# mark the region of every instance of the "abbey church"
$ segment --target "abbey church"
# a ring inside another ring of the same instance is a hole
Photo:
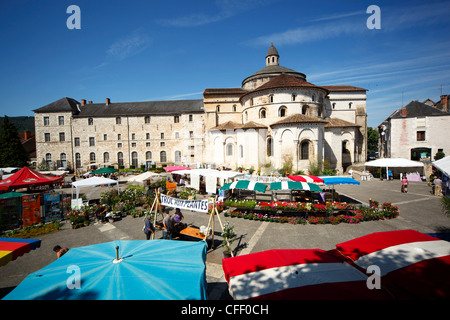
[[[83,99],[79,101],[66,97],[34,110],[35,119],[37,162],[46,161],[52,168],[61,167],[76,170],[87,170],[104,166],[133,167],[168,164],[214,167],[225,165],[233,169],[240,167],[259,169],[263,167],[281,168],[285,161],[291,161],[294,171],[300,170],[307,171],[310,163],[327,161],[331,167],[343,171],[351,164],[365,161],[367,149],[366,89],[347,85],[331,86],[312,84],[306,80],[306,75],[280,65],[280,55],[272,43],[264,59],[265,67],[244,79],[240,87],[232,88],[209,88],[204,90],[203,99],[189,100],[131,102],[115,102],[107,98],[101,104]]]

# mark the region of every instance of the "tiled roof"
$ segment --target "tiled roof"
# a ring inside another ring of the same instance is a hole
[[[286,74],[283,73],[257,88],[241,96],[241,98],[248,94],[257,92],[270,89],[285,88],[296,88],[301,87],[312,88],[316,88],[321,89],[328,92],[329,91],[321,87],[317,86],[304,80],[303,79]]]
[[[357,91],[368,91],[368,90],[364,88],[347,85],[333,85],[331,86],[321,86],[321,87],[326,89],[331,92],[340,92]]]
[[[300,114],[294,114],[274,123],[271,124],[271,126],[282,124],[299,123],[327,123],[327,121],[320,119],[312,117],[310,117]]]
[[[57,112],[72,111],[75,117],[101,117],[124,116],[130,115],[137,116],[141,115],[172,114],[192,113],[203,112],[203,99],[189,100],[155,101],[134,102],[104,103],[90,103],[77,107],[78,102],[76,100],[69,98],[63,98],[48,105],[35,110],[33,111],[42,113],[51,112]]]
[[[326,128],[330,128],[349,127],[359,127],[361,126],[351,122],[349,122],[345,120],[337,118],[329,118],[325,120],[328,122],[325,126]]]
[[[204,96],[209,95],[241,95],[247,93],[247,91],[243,89],[239,88],[208,88],[204,90],[203,94]]]
[[[251,121],[246,123],[247,124],[242,124],[232,121],[227,121],[227,122],[220,124],[217,126],[210,129],[211,130],[228,130],[247,129],[267,128],[267,126]]]
[[[404,107],[403,107],[406,111],[406,115],[402,117],[402,109],[398,110],[391,115],[390,118],[395,119],[404,117],[409,118],[413,117],[436,116],[446,116],[450,115],[450,113],[438,109],[417,101],[412,101]]]
[[[48,113],[65,112],[69,112],[76,113],[80,110],[77,109],[77,104],[79,104],[79,102],[71,98],[65,97],[60,99],[49,104],[34,110],[33,111],[37,113]]]

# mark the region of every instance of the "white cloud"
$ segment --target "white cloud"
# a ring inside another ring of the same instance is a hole
[[[100,68],[109,64],[113,61],[118,61],[126,59],[135,55],[141,52],[147,48],[151,44],[151,39],[147,35],[142,29],[138,29],[128,35],[113,42],[106,51],[106,56],[104,61],[94,68]]]
[[[164,26],[179,27],[193,27],[207,24],[221,21],[234,16],[258,7],[263,6],[273,1],[271,0],[248,0],[244,1],[238,0],[216,0],[215,4],[218,9],[216,13],[194,13],[179,17],[165,18],[156,20],[156,23]]]

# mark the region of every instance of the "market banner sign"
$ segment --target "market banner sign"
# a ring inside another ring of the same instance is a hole
[[[208,199],[196,200],[188,200],[173,198],[163,194],[160,194],[160,201],[161,205],[166,206],[194,211],[200,212],[204,212],[204,213],[208,212]]]

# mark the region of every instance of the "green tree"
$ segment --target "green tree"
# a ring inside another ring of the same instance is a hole
[[[7,116],[5,116],[1,127],[0,128],[0,167],[21,167],[26,166],[28,161],[29,161],[29,157],[22,144],[18,135],[18,131],[14,124],[12,124]]]
[[[368,149],[368,153],[374,153],[378,151],[378,131],[370,127],[368,127],[367,130],[367,137]]]

